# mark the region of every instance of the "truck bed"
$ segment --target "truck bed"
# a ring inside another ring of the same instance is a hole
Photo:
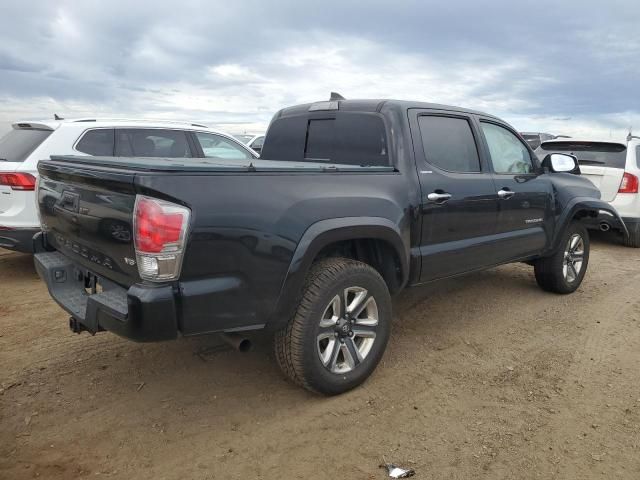
[[[180,280],[172,283],[169,290],[179,291],[181,300],[175,307],[179,330],[185,335],[236,329],[259,328],[267,323],[274,310],[298,244],[309,226],[327,219],[374,216],[399,224],[406,215],[403,206],[409,203],[407,187],[403,176],[392,167],[363,167],[348,165],[266,160],[234,161],[216,161],[208,159],[126,158],[59,156],[39,162],[38,202],[47,242],[81,271],[95,275],[99,282],[111,282],[127,290],[144,283],[139,274],[135,260],[133,212],[137,197],[142,196],[162,199],[188,208],[192,212]]]
[[[242,159],[236,160],[232,159],[192,158],[116,157],[76,156],[51,156],[52,161],[79,165],[109,167],[124,170],[159,172],[201,172],[205,173],[264,172],[280,172],[284,173],[295,172],[313,173],[340,172],[364,173],[371,172],[386,172],[395,170],[390,166],[362,166],[319,162],[303,161],[299,162],[253,159]]]

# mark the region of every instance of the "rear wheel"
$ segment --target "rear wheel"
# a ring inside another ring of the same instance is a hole
[[[558,249],[552,256],[536,260],[534,266],[536,281],[541,288],[547,291],[564,294],[572,293],[580,286],[588,266],[590,244],[588,232],[582,224],[574,222],[566,229]]]
[[[629,235],[624,237],[624,242],[625,246],[635,248],[640,248],[640,223],[636,223],[628,225],[628,229]]]
[[[284,329],[276,333],[275,340],[276,357],[283,372],[294,382],[309,390],[328,395],[339,394],[354,388],[366,380],[373,371],[382,357],[390,334],[391,310],[391,300],[386,284],[378,272],[368,265],[354,260],[342,258],[322,259],[314,264],[306,280],[302,298],[295,314]]]

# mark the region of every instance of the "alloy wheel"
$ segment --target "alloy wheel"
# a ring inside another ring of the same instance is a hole
[[[320,321],[317,339],[317,352],[322,363],[331,373],[342,374],[352,371],[365,360],[374,345],[379,318],[376,300],[366,289],[355,286],[344,288],[342,293],[335,296],[326,307]]]
[[[568,240],[564,255],[563,264],[563,276],[568,283],[573,283],[577,280],[582,269],[584,257],[584,239],[578,234],[573,234]]]

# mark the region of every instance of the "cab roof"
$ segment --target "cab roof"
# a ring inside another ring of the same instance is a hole
[[[318,111],[333,111],[370,112],[380,112],[384,109],[405,111],[413,108],[420,109],[428,109],[450,111],[484,116],[497,119],[497,117],[486,113],[464,108],[434,103],[404,100],[386,99],[348,99],[346,100],[335,100],[321,101],[297,105],[282,109],[276,114],[276,118],[299,115],[309,112]]]

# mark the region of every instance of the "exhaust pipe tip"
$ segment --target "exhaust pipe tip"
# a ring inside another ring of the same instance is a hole
[[[599,226],[600,230],[603,232],[608,232],[611,228],[609,224],[605,222],[601,222]]]
[[[224,341],[235,349],[239,351],[244,353],[249,352],[252,348],[252,342],[247,338],[237,334],[233,333],[221,333],[220,336]]]

